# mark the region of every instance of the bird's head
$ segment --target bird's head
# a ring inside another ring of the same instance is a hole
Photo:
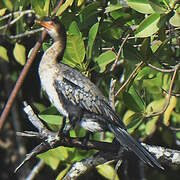
[[[42,21],[36,20],[36,24],[37,23],[44,27],[45,29],[48,33],[53,39],[54,41],[58,41],[61,37],[61,40],[63,36],[64,40],[66,40],[66,34],[65,29],[62,23],[60,23],[59,19],[57,17],[53,19],[47,18],[46,19]]]

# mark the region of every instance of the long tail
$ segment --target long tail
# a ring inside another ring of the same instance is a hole
[[[108,125],[111,131],[115,136],[122,146],[126,147],[127,149],[132,151],[144,162],[148,164],[153,167],[156,166],[162,169],[164,169],[150,153],[138,142],[126,132],[126,130],[120,128],[115,125],[111,124]]]

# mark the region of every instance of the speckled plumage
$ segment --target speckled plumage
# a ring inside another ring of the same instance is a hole
[[[61,30],[61,25],[50,22],[50,24],[42,23],[55,42],[44,54],[41,61],[39,68],[39,73],[41,81],[42,86],[48,95],[50,100],[61,114],[70,118],[70,124],[69,128],[75,124],[80,124],[84,128],[92,132],[103,131],[109,130],[113,133],[121,145],[126,149],[132,151],[143,161],[148,164],[152,166],[162,167],[149,152],[127,133],[126,128],[122,121],[114,110],[110,106],[102,94],[96,86],[87,78],[81,73],[77,70],[56,61],[58,56],[63,54],[65,46],[65,39],[66,41],[64,30]]]

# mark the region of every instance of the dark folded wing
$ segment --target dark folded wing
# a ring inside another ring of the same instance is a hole
[[[69,69],[69,67],[63,65],[63,73],[59,76],[55,82],[55,85],[58,91],[63,95],[65,99],[73,104],[73,105],[78,106],[82,108],[82,110],[89,111],[89,112],[97,114],[105,118],[106,121],[109,121],[115,125],[120,126],[120,127],[125,129],[124,125],[118,116],[113,110],[105,99],[102,94],[96,86],[87,78],[78,71],[74,69]]]

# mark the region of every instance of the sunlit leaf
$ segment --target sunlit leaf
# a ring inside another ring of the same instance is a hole
[[[49,14],[49,10],[50,4],[50,0],[46,0],[45,3],[44,8],[44,12],[45,10],[47,17]]]
[[[141,13],[148,14],[154,13],[154,11],[149,2],[147,1],[149,0],[127,0],[128,5],[135,10]]]
[[[17,62],[21,64],[22,65],[24,65],[26,60],[26,50],[24,46],[18,43],[16,43],[13,51],[14,56]]]
[[[72,165],[67,165],[67,167],[59,173],[57,177],[56,176],[56,180],[62,180],[63,178],[69,170],[71,166]]]
[[[74,0],[66,0],[60,7],[57,12],[56,15],[56,16],[60,16],[67,8],[73,4]]]
[[[166,16],[162,16],[162,18],[160,14],[155,13],[150,15],[147,18],[141,22],[138,28],[135,33],[136,37],[148,37],[152,35],[158,31],[164,24],[166,20]]]
[[[66,148],[62,146],[61,147],[55,148],[48,151],[44,153],[38,155],[39,158],[41,159],[53,169],[55,170],[58,166],[61,160],[62,161],[63,161],[67,159],[68,157],[68,152]]]
[[[180,15],[178,11],[179,10],[176,10],[174,15],[171,17],[169,21],[171,25],[176,26],[174,27],[179,27],[180,25]]]
[[[87,59],[91,59],[93,46],[94,44],[95,39],[98,31],[99,25],[99,23],[95,23],[97,24],[94,24],[91,28],[89,32],[88,39],[87,55]]]
[[[98,57],[95,59],[95,63],[96,61],[100,69],[100,73],[104,72],[106,68],[106,66],[110,63],[115,60],[116,56],[116,55],[113,51],[109,50],[110,51],[107,51],[103,53]]]
[[[85,51],[84,42],[81,36],[77,35],[68,35],[67,42],[67,44],[65,52],[63,59],[63,62],[68,63],[66,64],[70,64],[67,62],[70,62],[75,65],[78,64],[81,66],[83,61],[85,57]]]
[[[111,4],[107,7],[106,8],[105,13],[108,13],[122,8],[122,5],[120,4]]]
[[[13,10],[13,4],[11,0],[3,0],[3,2],[8,9],[8,10],[12,12]]]
[[[157,126],[157,122],[159,118],[160,117],[156,116],[151,119],[146,120],[148,121],[145,126],[145,131],[148,136],[151,136],[156,130]]]
[[[167,126],[171,125],[170,124],[170,117],[172,114],[173,109],[176,107],[177,103],[177,98],[173,96],[172,96],[170,100],[170,102],[167,109],[166,110],[163,115],[164,116],[163,121],[163,123]]]
[[[96,168],[99,173],[104,177],[107,179],[112,180],[112,179],[117,180],[119,180],[117,173],[114,168],[110,165],[106,164],[101,164],[103,165],[98,165]]]
[[[2,58],[4,60],[9,61],[9,59],[7,53],[7,49],[2,46],[0,46],[0,60]]]
[[[8,8],[3,8],[1,9],[0,10],[0,16],[3,16],[5,13],[7,9]]]

